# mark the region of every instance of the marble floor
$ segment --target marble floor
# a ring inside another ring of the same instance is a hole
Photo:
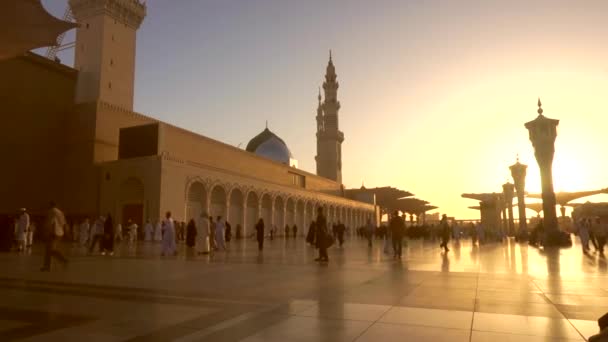
[[[608,311],[608,268],[606,259],[596,255],[584,256],[578,246],[568,249],[545,251],[508,241],[504,243],[473,246],[469,241],[453,242],[449,254],[443,254],[434,242],[410,241],[401,261],[384,254],[379,240],[370,250],[362,240],[348,240],[343,248],[331,247],[330,263],[320,265],[314,262],[315,250],[305,244],[303,238],[279,239],[267,242],[261,254],[253,240],[231,241],[228,251],[209,256],[195,256],[182,245],[176,257],[160,257],[160,245],[140,242],[137,246],[119,245],[114,256],[86,255],[84,248],[67,244],[62,248],[71,261],[67,268],[57,267],[50,273],[39,272],[43,250],[38,246],[28,253],[0,253],[0,341],[49,341],[404,341],[581,341],[597,332],[596,319]]]

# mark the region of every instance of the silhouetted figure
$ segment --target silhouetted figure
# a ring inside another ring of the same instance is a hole
[[[102,255],[105,255],[105,253],[110,253],[108,254],[113,255],[114,249],[114,227],[113,220],[110,214],[108,214],[103,224],[103,230],[102,251]]]
[[[92,229],[93,233],[92,239],[89,248],[88,253],[92,253],[94,249],[96,244],[98,244],[100,253],[103,251],[103,245],[104,229],[104,224],[105,218],[101,215],[96,221],[94,224]]]
[[[194,219],[191,219],[188,224],[186,230],[186,245],[191,248],[195,246],[196,242],[197,231],[196,226]]]
[[[259,251],[263,251],[264,237],[264,222],[262,218],[261,217],[255,227],[256,232],[256,236],[258,244],[258,247]]]
[[[293,237],[295,238],[297,237],[297,233],[298,229],[296,224],[294,224],[292,230],[293,228]]]
[[[367,222],[366,227],[366,231],[365,233],[368,240],[368,247],[372,248],[372,241],[374,234],[374,227],[372,224],[371,219],[368,219]]]
[[[441,241],[440,248],[444,248],[445,253],[450,251],[447,245],[450,239],[451,234],[451,230],[448,223],[446,214],[443,214],[440,224],[441,234]]]
[[[226,242],[230,242],[232,237],[232,231],[230,223],[227,221],[226,220],[225,227],[225,240]]]
[[[344,240],[345,226],[341,222],[337,222],[339,223],[336,226],[336,234],[339,245],[341,247],[343,246]]]
[[[51,260],[53,257],[59,260],[63,265],[67,265],[68,261],[58,250],[58,245],[65,232],[66,220],[64,214],[56,207],[55,203],[51,202],[49,211],[47,212],[46,221],[44,226],[45,250],[43,265],[40,271],[50,271],[51,267]]]
[[[316,240],[316,223],[313,221],[312,220],[309,226],[309,229],[306,236],[306,242],[310,244],[310,245],[314,245]]]
[[[589,337],[588,341],[591,342],[608,342],[608,313],[603,315],[599,320],[598,318],[598,324],[600,332],[599,334]]]
[[[286,224],[284,228],[285,236],[285,238],[288,238],[289,236],[289,230],[290,230],[288,225]]]
[[[316,234],[316,246],[319,250],[319,257],[314,261],[327,262],[329,261],[327,251],[331,238],[328,231],[326,219],[323,214],[323,207],[319,207],[315,226]]]
[[[402,257],[402,244],[403,238],[405,234],[405,229],[406,229],[404,220],[400,217],[398,212],[395,211],[389,223],[389,228],[392,238],[392,242],[394,255],[394,259]]]

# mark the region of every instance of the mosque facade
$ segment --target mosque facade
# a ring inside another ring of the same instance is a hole
[[[77,23],[74,69],[33,54],[0,62],[0,72],[6,79],[0,90],[7,116],[6,134],[0,136],[1,148],[11,167],[0,168],[1,179],[12,180],[4,188],[12,195],[0,198],[0,211],[7,213],[24,206],[33,211],[43,211],[49,200],[54,200],[73,218],[110,213],[121,223],[130,219],[141,224],[146,220],[156,221],[169,210],[178,221],[186,221],[205,213],[226,218],[234,227],[240,224],[245,234],[250,234],[258,218],[279,229],[286,225],[306,227],[314,217],[317,207],[323,207],[330,223],[340,221],[351,227],[362,226],[367,219],[376,220],[379,213],[373,199],[347,199],[342,183],[341,148],[344,137],[338,125],[337,75],[330,55],[324,83],[325,102],[320,99],[317,114],[317,175],[298,169],[297,162],[283,140],[267,128],[249,142],[246,149],[240,149],[133,111],[136,33],[146,14],[146,5],[136,0],[69,0]]]

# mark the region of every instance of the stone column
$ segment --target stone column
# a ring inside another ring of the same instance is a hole
[[[505,205],[507,209],[508,219],[508,229],[507,231],[510,236],[514,236],[515,234],[514,228],[513,205],[514,185],[508,181],[507,183],[503,184],[503,194],[505,202]]]

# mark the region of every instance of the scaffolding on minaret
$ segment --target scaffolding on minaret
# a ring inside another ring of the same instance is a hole
[[[48,48],[45,56],[49,59],[57,61],[57,52],[65,50],[75,47],[75,41],[70,42],[63,45],[63,39],[65,38],[66,32],[63,32],[57,37],[56,44]],[[63,20],[69,22],[73,22],[74,20],[73,14],[69,5],[68,5],[64,13]]]

